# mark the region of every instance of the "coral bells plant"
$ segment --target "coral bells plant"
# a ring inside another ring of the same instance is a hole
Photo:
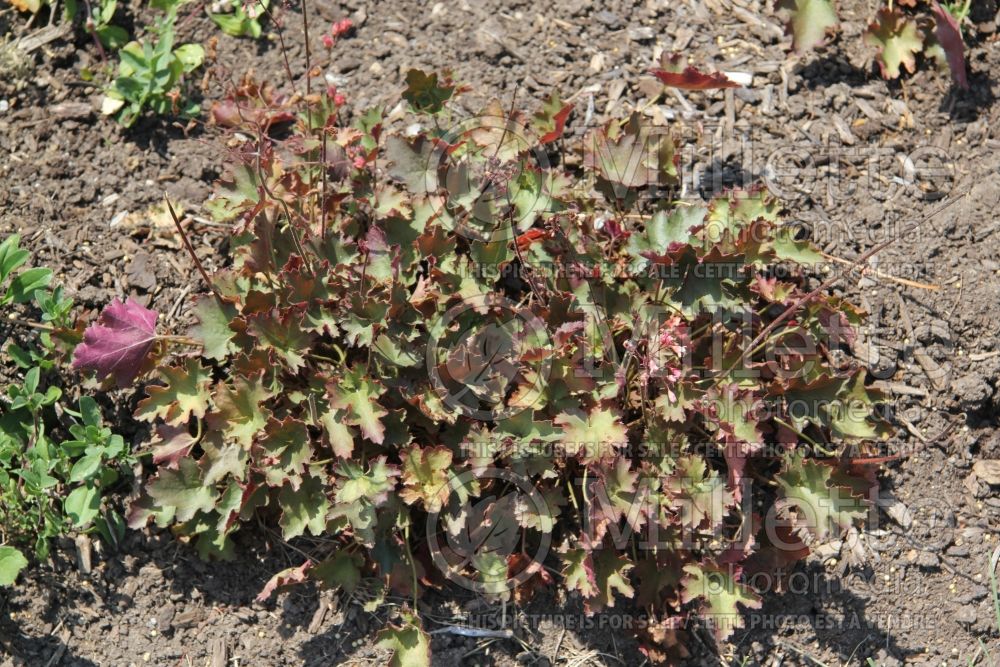
[[[654,619],[636,630],[649,657],[661,662],[683,657],[685,624],[698,618],[723,639],[739,626],[742,612],[761,603],[748,578],[801,559],[815,542],[840,538],[866,518],[874,478],[849,451],[868,451],[886,432],[875,408],[882,398],[847,354],[862,313],[841,298],[808,288],[808,270],[822,255],[780,222],[780,204],[762,190],[724,192],[709,201],[679,201],[679,146],[671,131],[636,115],[569,135],[571,108],[554,96],[532,113],[494,101],[473,117],[458,116],[454,100],[463,90],[449,79],[412,71],[398,111],[371,109],[340,123],[337,104],[326,94],[289,102],[278,96],[237,96],[228,101],[227,123],[245,137],[207,209],[232,226],[232,264],[205,277],[208,289],[192,306],[197,322],[184,338],[158,337],[157,344],[183,343],[148,370],[135,358],[128,362],[149,381],[135,416],[153,424],[152,473],[131,509],[130,524],[169,526],[206,557],[231,557],[236,533],[252,518],[276,522],[286,540],[308,535],[325,537],[300,566],[277,574],[264,592],[311,577],[326,585],[411,596],[457,583],[490,598],[525,602],[537,589],[557,585],[582,598],[588,614],[630,604]],[[81,350],[144,349],[155,336],[152,317],[127,304],[113,304]],[[379,637],[403,665],[426,663],[429,641],[413,608]],[[77,364],[122,379],[133,377],[113,356],[90,354]]]

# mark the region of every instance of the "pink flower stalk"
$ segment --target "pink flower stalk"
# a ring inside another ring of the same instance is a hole
[[[338,38],[349,32],[353,27],[353,22],[349,19],[343,19],[332,24],[330,33],[334,38]]]
[[[646,367],[643,372],[643,381],[653,377],[660,379],[664,382],[664,388],[671,401],[676,401],[676,396],[672,389],[683,377],[682,365],[684,356],[687,351],[687,346],[681,319],[677,316],[673,316],[662,324],[657,334],[649,342]]]

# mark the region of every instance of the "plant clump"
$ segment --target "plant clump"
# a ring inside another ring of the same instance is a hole
[[[839,538],[866,518],[874,478],[850,453],[877,444],[887,429],[876,408],[882,398],[848,356],[862,313],[837,295],[809,292],[808,272],[821,253],[781,222],[780,205],[762,189],[724,191],[707,201],[680,201],[680,147],[673,133],[638,114],[571,134],[572,108],[554,95],[533,113],[494,100],[470,118],[459,115],[454,99],[465,90],[447,77],[410,71],[403,113],[369,108],[346,123],[334,91],[290,100],[277,95],[233,95],[220,114],[245,137],[208,207],[215,219],[232,225],[232,264],[206,277],[210,288],[192,305],[197,322],[156,364],[78,354],[77,366],[130,379],[139,372],[150,382],[135,414],[156,429],[150,448],[155,469],[130,509],[130,526],[168,525],[206,557],[231,558],[238,530],[255,516],[276,523],[285,539],[323,535],[325,546],[300,565],[275,575],[265,591],[311,578],[329,586],[411,596],[453,582],[489,597],[525,601],[540,588],[559,585],[581,597],[589,614],[627,603],[650,614],[638,637],[651,659],[663,663],[685,655],[685,622],[698,618],[724,639],[760,601],[747,577],[802,559],[816,541]],[[155,317],[119,318],[112,313],[87,337],[85,351],[99,350],[105,337],[143,347],[155,336]],[[429,641],[413,612],[379,636],[403,664],[426,663]],[[728,83],[687,71],[682,78],[703,89]]]

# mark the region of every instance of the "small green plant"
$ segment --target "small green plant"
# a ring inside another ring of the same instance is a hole
[[[964,89],[969,89],[964,52],[965,47],[960,25],[968,18],[972,0],[960,0],[943,6],[936,1],[903,0],[897,3],[890,0],[885,6],[878,10],[864,35],[865,43],[876,50],[876,60],[884,79],[896,79],[901,76],[902,68],[912,74],[917,66],[916,56],[922,54],[936,62],[939,67],[950,71],[955,84]],[[777,6],[788,11],[787,32],[793,36],[793,48],[801,53],[824,43],[828,34],[837,29],[838,19],[831,0],[781,0]]]
[[[0,397],[0,533],[5,544],[30,546],[36,558],[43,559],[49,554],[51,539],[75,531],[97,531],[113,544],[121,537],[124,526],[122,519],[103,502],[106,491],[114,486],[133,460],[122,438],[104,425],[100,408],[93,398],[82,395],[73,407],[55,382],[60,375],[52,373],[72,352],[81,335],[73,328],[72,301],[64,296],[61,288],[48,289],[51,272],[43,268],[30,268],[14,274],[15,269],[27,262],[28,252],[20,248],[16,234],[0,244],[0,289],[9,281],[5,294],[11,303],[31,304],[41,315],[39,323],[15,319],[12,324],[32,327],[39,333],[22,346],[9,342],[5,348],[6,371],[15,375]],[[0,556],[0,567],[11,573],[18,561],[8,546]]]
[[[204,48],[197,44],[174,45],[174,27],[177,15],[177,5],[170,5],[142,39],[129,42],[119,52],[120,61],[117,78],[106,91],[102,111],[107,115],[115,115],[118,121],[127,127],[132,125],[147,108],[158,114],[176,114],[186,117],[196,116],[201,110],[196,102],[185,100],[182,90],[185,75],[200,67],[204,59]]]
[[[0,586],[8,586],[15,581],[18,574],[27,566],[28,562],[22,553],[13,546],[0,546]]]
[[[226,34],[237,37],[246,37],[259,38],[262,32],[260,21],[260,15],[269,7],[269,0],[255,0],[245,6],[243,0],[230,0],[231,13],[209,13],[210,17],[219,27]]]
[[[117,8],[117,0],[101,0],[95,5],[88,5],[91,14],[85,18],[85,28],[98,39],[102,46],[116,51],[124,46],[129,40],[128,32],[120,26],[111,23]]]

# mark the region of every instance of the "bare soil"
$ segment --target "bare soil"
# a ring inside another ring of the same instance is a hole
[[[790,210],[830,255],[850,260],[886,238],[895,242],[869,263],[874,271],[839,288],[872,315],[859,353],[890,392],[898,433],[885,449],[896,458],[880,466],[885,490],[909,509],[910,522],[880,511],[877,524],[862,540],[863,558],[831,550],[799,567],[718,653],[699,633],[690,664],[763,665],[897,665],[986,664],[982,647],[1000,657],[987,565],[1000,539],[1000,495],[970,474],[975,460],[1000,458],[997,381],[1000,369],[1000,107],[996,102],[1000,56],[996,2],[976,1],[969,35],[970,91],[958,91],[928,63],[901,83],[879,79],[860,37],[873,3],[841,1],[842,33],[832,45],[802,58],[791,58],[779,20],[757,0],[562,2],[377,2],[315,0],[309,4],[313,26],[312,60],[357,108],[397,99],[407,68],[446,69],[474,87],[468,106],[493,96],[541,99],[554,89],[575,102],[575,125],[622,113],[645,100],[642,81],[657,49],[680,50],[701,67],[753,73],[753,86],[743,91],[669,96],[653,113],[671,113],[699,133],[698,150],[685,159],[700,166],[702,192],[769,179]],[[193,265],[156,209],[165,192],[197,214],[225,160],[225,148],[216,131],[149,118],[128,132],[99,116],[100,90],[80,73],[101,64],[88,38],[53,42],[33,53],[29,72],[0,80],[0,201],[0,236],[19,230],[40,265],[50,266],[80,306],[97,310],[114,296],[133,295],[163,312],[167,327],[184,323],[190,295],[200,289]],[[262,605],[253,600],[271,573],[302,561],[296,550],[263,529],[241,534],[238,561],[206,564],[167,532],[132,532],[117,553],[96,553],[92,572],[80,572],[71,542],[0,596],[0,666],[213,665],[380,664],[387,656],[373,647],[387,611],[364,612],[359,601],[303,587]],[[516,641],[433,635],[437,664],[642,664],[643,658],[620,624],[626,608],[587,623],[576,600],[536,599],[526,609],[490,607],[459,591],[424,603],[427,627],[473,615],[520,623]],[[206,105],[251,63],[259,78],[285,81],[284,57],[274,36],[257,42],[226,38],[197,9],[181,22],[180,41],[219,39],[213,77],[203,86]],[[189,231],[206,266],[225,263],[225,229],[195,222]],[[300,14],[282,10],[282,29],[292,73],[306,71]],[[358,27],[330,56],[318,41],[322,28],[347,15]],[[811,157],[812,171],[774,173],[793,149]],[[933,180],[911,170],[930,154],[943,169]],[[0,14],[0,30],[25,31],[24,18]],[[900,284],[886,275],[939,286],[933,291]],[[145,434],[126,419],[120,425],[139,443]]]

